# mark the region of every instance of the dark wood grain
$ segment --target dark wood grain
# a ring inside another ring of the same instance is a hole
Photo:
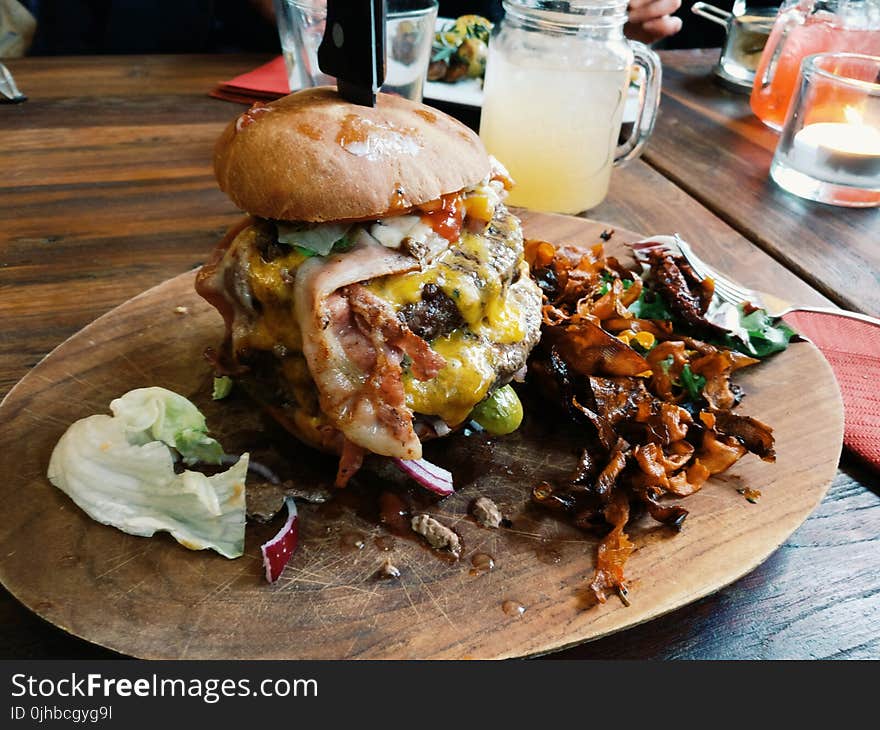
[[[880,317],[880,209],[846,209],[803,200],[784,191],[769,179],[769,167],[779,137],[751,114],[746,96],[722,89],[715,81],[710,68],[718,56],[716,51],[677,51],[664,54],[663,98],[658,124],[644,156],[650,164],[744,235],[839,305]]]
[[[0,386],[1,396],[51,349],[99,315],[145,289],[200,263],[228,224],[240,215],[213,184],[209,154],[215,135],[242,107],[206,97],[213,84],[259,65],[261,57],[184,57],[21,59],[7,62],[30,101],[18,106],[0,105],[0,155],[5,163],[0,188]],[[671,657],[745,657],[772,643],[776,654],[798,657],[833,656],[839,647],[859,647],[876,625],[879,573],[854,568],[878,542],[877,476],[849,468],[839,473],[831,495],[784,547],[754,573],[716,595],[646,625],[584,647],[582,656]],[[639,161],[615,172],[609,197],[592,216],[632,229],[653,233],[680,230],[711,262],[746,282],[797,299],[819,303],[827,300],[736,231],[736,219],[724,204],[711,211],[647,164]],[[0,656],[106,656],[105,651],[68,637],[30,614],[4,591],[0,595]],[[709,56],[678,56],[674,63],[702,67]],[[826,592],[816,593],[814,561],[821,561]],[[832,630],[823,634],[817,628],[829,610],[837,617]],[[809,529],[810,551],[791,541]],[[857,519],[855,537],[849,538],[850,508]],[[649,150],[668,133],[661,124]],[[718,110],[719,122],[740,101]],[[738,628],[729,637],[725,630],[735,621]],[[799,629],[780,631],[793,621]]]
[[[271,55],[247,54],[193,55],[150,55],[115,57],[102,56],[38,57],[4,60],[17,79],[17,84],[28,96],[30,101],[42,102],[47,100],[76,98],[79,106],[79,100],[91,98],[101,99],[116,98],[129,100],[146,96],[169,95],[177,97],[180,106],[205,98],[212,87],[218,83],[248,71],[269,60]]]

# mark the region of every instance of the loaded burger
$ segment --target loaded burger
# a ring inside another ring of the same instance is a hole
[[[221,189],[249,215],[229,232],[197,277],[196,290],[223,315],[228,333],[218,358],[284,427],[310,446],[341,455],[336,485],[343,486],[370,452],[410,462],[422,458],[422,441],[449,433],[471,419],[476,409],[501,411],[513,392],[504,387],[522,368],[539,335],[541,296],[524,261],[521,225],[502,203],[511,181],[471,130],[441,112],[395,96],[379,94],[375,108],[349,104],[331,88],[315,88],[251,108],[226,128],[215,147],[214,168]]]

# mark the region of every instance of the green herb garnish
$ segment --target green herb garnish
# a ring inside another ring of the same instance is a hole
[[[231,391],[233,386],[233,381],[231,377],[227,376],[222,376],[213,378],[213,389],[212,396],[213,400],[221,400],[227,397]]]
[[[643,290],[636,301],[631,304],[628,309],[636,318],[664,320],[671,321],[673,318],[661,297],[654,293],[648,290]]]
[[[700,375],[693,373],[689,364],[685,364],[681,373],[681,384],[688,392],[692,401],[697,401],[700,399],[702,390],[706,383],[706,378]]]

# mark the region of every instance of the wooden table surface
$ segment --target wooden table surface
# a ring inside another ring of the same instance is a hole
[[[223,232],[240,215],[215,186],[210,166],[212,144],[223,125],[242,110],[239,106],[207,97],[213,84],[250,69],[266,59],[258,56],[34,58],[6,62],[29,101],[0,107],[0,152],[5,170],[0,189],[0,397],[54,346],[102,313],[143,290],[202,262]],[[644,233],[681,232],[712,263],[746,283],[806,303],[835,303],[879,314],[880,212],[835,209],[790,198],[765,180],[775,138],[748,114],[746,99],[716,87],[708,73],[717,51],[664,53],[665,92],[657,128],[643,160],[616,171],[608,199],[589,216]],[[574,658],[877,658],[880,654],[880,479],[844,455],[837,476],[821,506],[763,566],[721,592],[634,629],[553,656]],[[0,588],[0,658],[108,657],[111,653],[71,637],[40,621]]]

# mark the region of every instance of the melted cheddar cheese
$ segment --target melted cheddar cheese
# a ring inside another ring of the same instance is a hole
[[[257,247],[250,247],[248,255],[249,281],[254,298],[261,303],[262,313],[246,336],[236,343],[236,348],[241,347],[272,351],[278,343],[291,352],[300,352],[302,348],[301,334],[297,325],[293,310],[293,286],[287,282],[306,257],[295,250],[284,256],[269,262],[264,261]]]
[[[504,284],[498,272],[491,267],[491,255],[486,237],[478,234],[463,233],[459,247],[447,249],[434,261],[429,269],[375,279],[367,286],[372,292],[392,305],[396,311],[419,300],[424,286],[429,283],[437,285],[456,305],[464,321],[473,332],[499,344],[508,344],[520,341],[524,335],[519,307],[504,296]],[[523,275],[529,275],[526,268]]]
[[[416,380],[408,370],[404,372],[403,381],[407,405],[413,412],[438,416],[451,426],[457,425],[466,419],[477,403],[485,398],[496,377],[494,357],[491,350],[475,336],[462,329],[458,329],[447,335],[436,339],[430,344],[433,349],[445,358],[446,363],[435,378],[424,381]]]
[[[445,250],[427,270],[380,278],[371,282],[368,288],[391,305],[396,311],[419,300],[424,286],[429,283],[438,286],[457,306],[466,326],[430,343],[432,348],[445,358],[446,364],[434,379],[419,381],[406,371],[403,380],[408,406],[415,413],[438,416],[453,427],[466,419],[475,405],[486,397],[495,380],[497,372],[494,349],[487,346],[487,342],[504,345],[520,342],[525,335],[520,308],[513,300],[507,297],[502,276],[492,265],[492,253],[489,240],[481,234],[464,233],[458,246]],[[528,276],[528,269],[519,255],[516,262],[522,276]]]

